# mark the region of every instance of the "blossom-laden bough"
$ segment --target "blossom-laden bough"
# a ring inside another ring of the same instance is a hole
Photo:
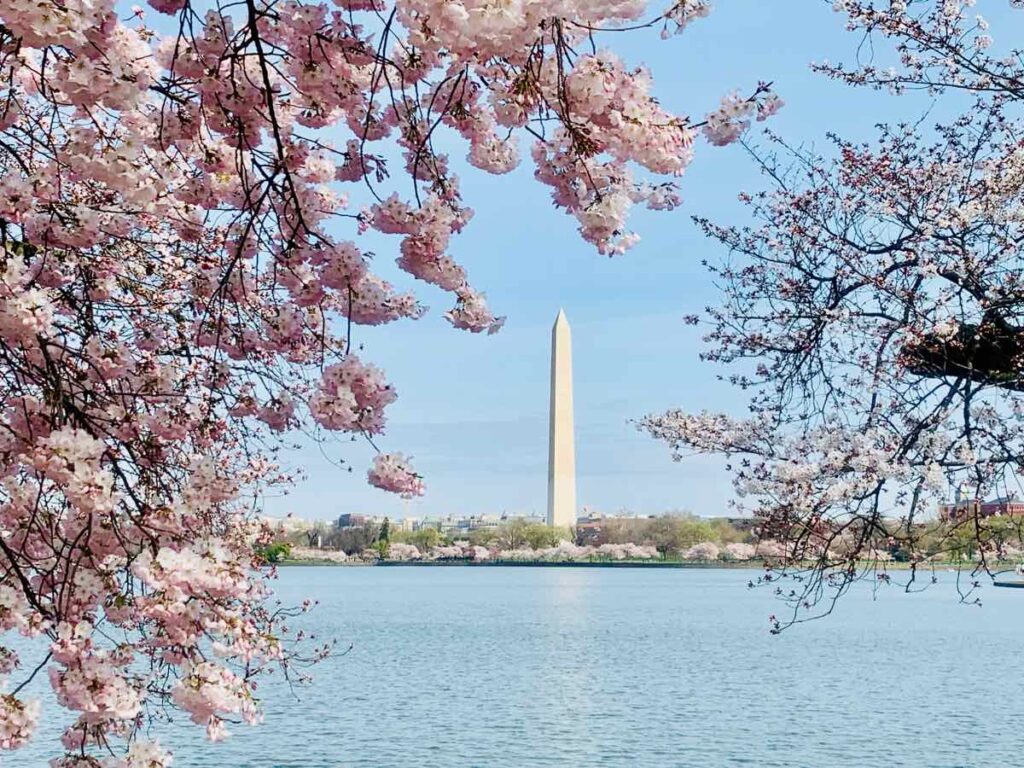
[[[741,503],[758,517],[761,537],[780,541],[785,556],[765,576],[792,610],[773,619],[773,630],[826,613],[861,578],[913,589],[933,581],[932,562],[968,560],[971,574],[957,581],[963,598],[977,601],[978,576],[1020,546],[1020,520],[983,516],[978,500],[1011,495],[1019,486],[1024,458],[1024,291],[1024,120],[1024,57],[1019,50],[996,53],[988,22],[961,0],[867,3],[837,0],[833,5],[865,39],[860,49],[873,51],[872,63],[863,66],[821,65],[817,69],[846,83],[896,91],[927,89],[945,105],[972,101],[964,115],[925,129],[920,123],[883,126],[876,144],[856,144],[834,136],[831,157],[790,147],[773,135],[767,148],[750,150],[770,183],[766,192],[740,195],[751,211],[752,226],[724,226],[698,218],[704,233],[728,248],[729,258],[711,268],[724,293],[721,306],[709,309],[706,360],[732,368],[731,382],[750,393],[748,418],[674,411],[645,418],[640,428],[669,443],[677,459],[693,451],[726,455]],[[943,523],[935,515],[953,488],[962,501],[946,509]],[[875,64],[893,43],[898,64],[888,69]],[[906,563],[906,572],[883,565],[893,559]]]
[[[257,555],[271,533],[254,522],[261,492],[292,479],[275,462],[281,433],[301,427],[375,440],[396,392],[381,372],[355,354],[354,328],[421,317],[423,304],[371,270],[371,254],[344,235],[369,231],[400,236],[399,269],[453,296],[448,322],[471,332],[494,332],[502,325],[449,251],[450,241],[472,218],[446,156],[434,148],[439,129],[464,138],[471,166],[500,175],[517,165],[520,140],[530,140],[539,178],[601,254],[619,253],[636,241],[624,224],[633,204],[669,209],[679,202],[668,177],[684,172],[701,129],[713,145],[733,141],[752,119],[768,117],[781,103],[763,83],[746,98],[730,96],[702,122],[669,113],[653,98],[648,72],[630,68],[595,43],[604,31],[653,26],[676,32],[709,11],[706,0],[681,0],[661,14],[641,0],[454,0],[337,0],[335,5],[297,0],[149,0],[153,10],[115,8],[113,0],[5,0],[0,12],[0,633],[23,632],[43,651],[33,660],[0,646],[0,677],[11,678],[0,698],[0,749],[18,748],[28,740],[40,714],[24,687],[45,669],[60,704],[72,713],[55,767],[155,768],[169,763],[169,752],[143,738],[152,717],[179,709],[220,739],[228,722],[257,721],[256,679],[265,672],[319,658],[330,646],[309,643],[299,656],[285,622],[297,609],[272,608]],[[371,483],[406,496],[423,493],[423,481],[403,454],[381,454],[367,474]],[[349,196],[367,202],[350,211]]]

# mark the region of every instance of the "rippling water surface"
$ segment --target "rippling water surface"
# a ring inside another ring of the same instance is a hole
[[[1024,760],[1024,680],[1018,667],[1024,630],[1024,591],[987,588],[982,609],[957,605],[951,575],[923,595],[905,596],[892,589],[874,600],[866,587],[848,596],[830,618],[769,636],[767,616],[778,607],[767,592],[744,588],[753,572],[740,570],[629,570],[452,568],[284,568],[276,589],[286,603],[314,596],[321,604],[303,626],[354,650],[317,667],[315,683],[291,693],[275,685],[260,690],[267,699],[265,724],[257,727],[234,726],[227,742],[211,745],[201,741],[198,727],[162,735],[176,747],[175,768],[291,768],[495,766],[811,766],[1019,766]],[[0,756],[0,766],[42,768],[53,751],[58,722],[49,719],[31,748]]]

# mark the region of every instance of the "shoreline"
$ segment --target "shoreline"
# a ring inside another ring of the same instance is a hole
[[[704,562],[696,561],[634,560],[612,561],[548,561],[490,560],[477,561],[452,559],[448,560],[418,560],[398,561],[380,560],[368,562],[358,560],[341,562],[335,560],[321,559],[298,560],[288,559],[274,564],[278,567],[298,567],[302,566],[323,567],[493,567],[546,568],[619,568],[648,569],[711,569],[764,570],[765,564],[761,561],[746,561],[732,562],[714,561]],[[955,571],[959,568],[962,572],[970,573],[974,564],[934,563],[927,566],[919,564],[918,571]],[[910,570],[910,564],[897,562],[867,563],[882,571],[890,570],[897,571]],[[1013,567],[1013,563],[1000,564]]]
[[[538,561],[500,560],[487,560],[481,561],[457,560],[411,561],[377,561],[374,565],[386,567],[435,566],[457,567],[461,566],[480,567],[573,567],[596,568],[747,568],[754,566],[728,563],[710,563],[675,561],[628,561]]]
[[[420,560],[398,561],[380,560],[372,562],[352,561],[341,562],[332,560],[296,560],[290,559],[277,563],[277,567],[311,566],[338,567],[569,567],[602,568],[728,568],[742,569],[763,568],[763,564],[753,562],[747,563],[664,561],[660,560],[654,561],[538,561],[498,560],[474,561],[470,560]]]

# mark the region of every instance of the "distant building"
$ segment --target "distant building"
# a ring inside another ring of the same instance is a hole
[[[495,530],[514,520],[524,522],[528,524],[545,524],[545,518],[536,515],[506,514],[500,515],[489,513],[484,514],[456,516],[452,515],[433,518],[406,518],[402,520],[392,521],[392,525],[404,530],[417,531],[427,529],[434,529],[446,535],[453,536],[460,536],[481,530]]]
[[[488,514],[457,517],[449,516],[431,522],[431,527],[437,527],[441,532],[449,535],[464,534],[479,530],[497,529],[503,520],[496,515]]]
[[[491,514],[482,514],[484,515],[471,516],[459,522],[464,524],[465,530],[469,531],[497,529],[501,523],[501,517]]]
[[[543,525],[547,523],[547,518],[534,515],[516,515],[508,518],[503,518],[503,520],[521,520],[528,524],[535,525]]]
[[[468,530],[468,523],[462,518],[457,518],[451,515],[443,517],[422,519],[414,524],[414,530],[435,529],[446,535],[452,535],[457,534],[461,531]]]
[[[575,530],[576,543],[581,546],[598,544],[602,533],[608,521],[608,520],[601,512],[590,512],[584,516],[577,519]]]
[[[338,528],[342,528],[361,527],[367,524],[371,520],[367,517],[368,516],[350,513],[346,513],[339,516],[336,524]]]
[[[287,534],[299,532],[309,529],[315,525],[315,521],[311,521],[291,516],[282,518],[266,517],[262,520],[269,525],[280,534]]]
[[[1018,498],[1015,493],[1011,495],[984,502],[977,499],[959,499],[953,502],[939,505],[939,518],[944,521],[954,521],[979,517],[1004,516],[1024,516],[1024,502]]]
[[[760,521],[758,518],[750,517],[727,517],[726,520],[732,527],[742,532],[753,532]]]

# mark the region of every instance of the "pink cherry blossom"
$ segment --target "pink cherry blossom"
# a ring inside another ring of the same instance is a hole
[[[251,691],[244,681],[226,668],[211,662],[203,662],[195,664],[187,664],[183,669],[183,675],[171,691],[172,698],[181,708],[190,713],[193,721],[207,726],[208,737],[214,741],[222,740],[227,734],[223,724],[222,715],[239,714],[248,722],[256,722],[259,717]]]
[[[712,561],[717,559],[720,554],[720,550],[718,546],[712,542],[700,542],[685,550],[682,554],[683,558],[688,560],[707,561]]]
[[[730,559],[738,561],[748,561],[755,557],[756,549],[754,545],[740,542],[733,542],[725,545],[723,549],[724,554]]]
[[[355,355],[350,355],[343,362],[329,366],[324,371],[318,390],[310,401],[310,412],[315,420],[328,429],[340,431],[359,431],[368,434],[378,434],[384,429],[384,408],[396,399],[396,395],[379,370],[370,365],[364,365]]]
[[[38,701],[23,701],[9,694],[0,694],[0,749],[15,749],[25,744],[31,736],[37,724],[40,712],[40,705]]]
[[[425,488],[424,484],[419,475],[414,472],[406,458],[400,453],[378,454],[373,461],[373,465],[368,473],[369,482],[376,487],[396,493],[406,498],[423,495]]]

